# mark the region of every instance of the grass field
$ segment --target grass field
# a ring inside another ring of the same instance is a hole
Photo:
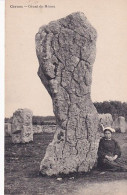
[[[126,179],[127,181],[127,172],[106,172],[103,174],[96,170],[91,171],[90,173],[67,176],[62,178],[59,182],[56,177],[42,177],[39,173],[39,169],[40,163],[44,156],[47,146],[51,142],[53,138],[53,134],[42,133],[40,134],[34,134],[34,141],[30,143],[24,144],[11,144],[11,137],[5,137],[5,195],[13,194],[14,195],[39,195],[37,194],[46,195],[64,195],[73,194],[80,195],[78,194],[85,195],[103,195],[103,194],[107,195],[113,194],[117,195],[122,195],[127,194],[125,187],[127,184]],[[127,134],[118,133],[113,136],[117,139],[122,149],[122,153],[121,160],[125,163],[127,163]],[[109,187],[110,191],[111,189],[110,193],[106,191]],[[119,192],[119,187],[121,187],[121,192]],[[105,193],[101,193],[105,190]],[[117,192],[113,192],[116,190],[117,188]]]

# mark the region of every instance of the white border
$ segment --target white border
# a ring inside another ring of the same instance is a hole
[[[0,0],[0,179],[0,194],[3,195],[4,195],[4,83],[5,67],[4,68],[5,60],[5,37],[4,33],[5,25],[5,2],[4,0]]]

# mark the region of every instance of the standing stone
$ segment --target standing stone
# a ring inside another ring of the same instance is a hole
[[[44,132],[43,131],[43,126],[41,125],[33,125],[33,133],[36,134]]]
[[[127,124],[125,120],[125,117],[120,116],[116,118],[113,123],[113,127],[114,127],[116,131],[123,133],[125,133],[127,130]]]
[[[33,133],[32,118],[32,114],[31,110],[27,109],[19,109],[13,113],[12,126],[12,142],[15,143],[26,143],[32,141],[33,141]]]
[[[43,125],[43,132],[48,133],[55,133],[56,129],[56,125]]]
[[[107,127],[112,127],[113,125],[113,119],[111,114],[107,113],[105,114],[98,114],[99,118],[99,123],[102,124],[103,124],[104,128]]]
[[[5,129],[5,136],[11,136],[11,123],[5,123],[4,127]]]
[[[94,165],[96,160],[98,145],[98,114],[91,100],[90,93],[91,93],[92,71],[92,66],[94,62],[96,53],[96,36],[97,38],[96,30],[91,25],[83,13],[77,12],[59,20],[51,22],[47,25],[41,27],[36,35],[36,51],[39,62],[39,67],[38,74],[42,82],[51,96],[53,103],[53,110],[56,117],[57,126],[53,141],[48,146],[45,156],[40,165],[40,170],[42,174],[55,175],[62,173],[67,174],[71,172],[88,172]]]

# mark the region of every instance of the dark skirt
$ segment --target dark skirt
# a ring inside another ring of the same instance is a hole
[[[116,171],[125,171],[126,173],[127,169],[127,165],[123,164],[119,159],[117,159],[114,161],[109,161],[109,160],[105,158],[103,159],[98,159],[98,168],[101,170]]]

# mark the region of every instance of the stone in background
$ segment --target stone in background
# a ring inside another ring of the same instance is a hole
[[[43,132],[43,128],[42,125],[33,125],[33,133],[42,133]]]
[[[103,124],[104,128],[107,127],[112,127],[113,125],[113,119],[111,114],[107,113],[105,114],[98,114],[99,120],[99,124],[101,124],[99,125]],[[103,131],[102,127],[100,126],[100,130]]]
[[[56,125],[33,125],[33,132],[36,133],[43,133],[41,132],[50,133],[54,133],[56,129]]]
[[[56,129],[56,125],[43,125],[42,129],[43,127],[43,132],[48,133],[55,133]]]
[[[53,110],[56,117],[57,126],[53,141],[49,144],[44,158],[41,163],[40,169],[42,174],[52,175],[55,174],[63,173],[67,174],[71,172],[87,172],[91,170],[96,160],[99,139],[98,136],[98,114],[91,100],[92,69],[96,54],[96,39],[97,35],[96,31],[89,22],[83,13],[77,12],[66,17],[56,21],[51,22],[47,25],[41,27],[36,35],[36,51],[39,63],[39,67],[38,74],[42,82],[51,96],[53,104]]]
[[[26,143],[32,141],[33,141],[33,132],[32,119],[32,115],[33,115],[31,110],[27,109],[19,109],[13,113],[12,124],[12,142],[15,143]]]
[[[120,116],[116,118],[113,123],[113,126],[116,131],[123,133],[127,132],[127,122],[126,122],[124,117],[122,116]]]
[[[11,132],[12,126],[11,128],[11,123],[5,123],[4,126],[5,132],[5,136],[11,136]]]

